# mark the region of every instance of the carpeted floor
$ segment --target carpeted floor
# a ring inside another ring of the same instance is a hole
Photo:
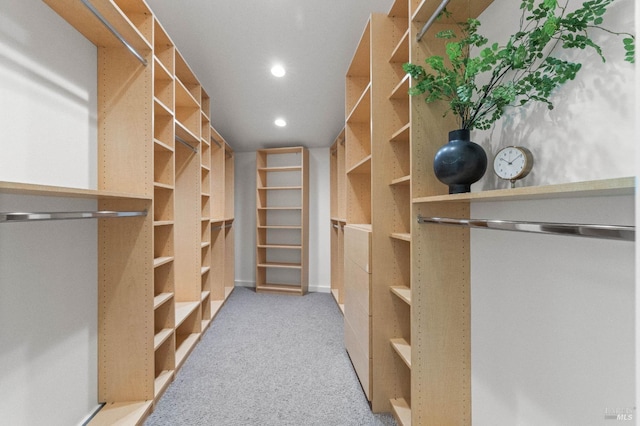
[[[305,426],[396,425],[390,414],[376,415],[372,414],[345,350],[343,342],[343,317],[331,295],[323,293],[311,293],[302,297],[281,295],[258,294],[252,289],[236,287],[212,324],[187,360],[145,424],[151,425],[278,426],[282,425]]]

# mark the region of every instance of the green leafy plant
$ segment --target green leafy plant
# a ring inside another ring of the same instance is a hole
[[[590,38],[588,31],[596,29],[618,36],[622,36],[627,61],[633,63],[635,56],[635,38],[634,34],[614,32],[601,26],[607,9],[615,0],[593,0],[584,2],[580,8],[572,12],[567,12],[567,3],[560,5],[557,0],[544,0],[537,3],[533,0],[523,0],[520,6],[522,13],[518,31],[509,37],[505,45],[490,43],[488,39],[477,32],[481,24],[476,18],[457,24],[458,30],[446,30],[437,33],[436,37],[445,40],[446,57],[435,55],[426,58],[425,62],[429,70],[420,65],[405,63],[402,68],[418,83],[409,89],[410,95],[424,95],[427,103],[443,100],[448,102],[450,111],[457,116],[461,129],[487,129],[504,114],[506,108],[510,106],[522,106],[532,102],[542,102],[553,110],[553,105],[549,98],[554,89],[575,78],[582,64],[557,58],[552,55],[558,49],[593,49],[605,61],[601,47]],[[445,9],[442,15],[450,15]]]

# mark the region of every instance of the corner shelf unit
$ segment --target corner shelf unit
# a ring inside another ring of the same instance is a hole
[[[256,155],[256,174],[257,178],[256,195],[257,212],[256,281],[256,291],[263,292],[303,295],[308,291],[308,173],[309,162],[307,149],[303,147],[260,149]]]
[[[150,212],[146,219],[118,223],[101,220],[99,227],[99,301],[98,336],[99,400],[106,403],[90,424],[139,424],[149,414],[232,290],[234,281],[233,236],[233,150],[213,128],[210,119],[211,100],[184,58],[144,0],[92,0],[93,12],[78,0],[44,0],[49,6],[98,47],[98,204],[102,210],[145,208]],[[94,13],[100,14],[133,49],[127,49]],[[140,194],[141,200],[108,194]],[[12,184],[12,190],[24,191],[19,184]],[[78,196],[94,192],[79,191]],[[29,193],[37,190],[25,187]]]

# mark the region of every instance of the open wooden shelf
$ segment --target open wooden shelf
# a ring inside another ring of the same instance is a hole
[[[153,406],[153,400],[147,401],[122,402],[114,403],[106,403],[93,419],[88,423],[92,426],[132,425],[141,424],[143,420],[151,413]]]
[[[411,346],[407,343],[405,339],[399,338],[390,339],[391,345],[395,351],[400,357],[407,366],[407,367],[411,368]]]

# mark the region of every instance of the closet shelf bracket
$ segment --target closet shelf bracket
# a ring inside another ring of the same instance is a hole
[[[501,220],[473,219],[460,219],[440,217],[423,217],[419,215],[417,219],[418,223],[421,223],[460,226],[471,228],[479,228],[512,231],[534,233],[575,236],[626,241],[635,241],[635,226],[560,223]]]
[[[94,219],[111,218],[119,218],[130,217],[147,216],[147,210],[142,211],[87,211],[65,212],[0,212],[0,223],[37,221],[52,220]]]

